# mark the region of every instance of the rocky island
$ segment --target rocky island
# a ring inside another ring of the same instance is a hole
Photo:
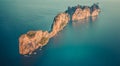
[[[69,23],[71,19],[73,21],[78,20],[85,19],[91,16],[93,16],[91,17],[99,15],[100,9],[98,5],[99,4],[93,4],[91,7],[87,6],[80,6],[80,5],[73,7],[69,7],[67,8],[69,9],[64,12],[57,15],[54,19],[52,26],[51,31],[44,31],[40,30],[36,31],[30,31],[25,34],[21,35],[19,39],[19,53],[23,55],[31,54],[37,49],[44,46],[48,43],[50,38],[54,37],[56,34],[62,30],[63,30],[63,29],[68,23],[68,21]]]
[[[54,22],[52,27],[53,27],[51,31],[50,32],[46,31],[39,30],[37,31],[30,31],[26,33],[28,34],[24,34],[20,36],[19,41],[19,50],[20,54],[24,55],[29,54],[30,54],[37,49],[47,44],[50,38],[52,38],[54,36],[66,26],[69,21],[69,15],[66,13],[61,13],[59,14],[55,17]]]

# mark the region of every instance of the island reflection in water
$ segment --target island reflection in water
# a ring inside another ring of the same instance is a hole
[[[93,25],[91,24],[96,21],[98,16],[93,16],[95,17],[91,17],[84,19],[72,22],[72,27],[77,29],[79,27],[83,25],[81,24],[87,24],[85,25],[84,25],[84,29],[86,27],[87,29],[89,25]]]

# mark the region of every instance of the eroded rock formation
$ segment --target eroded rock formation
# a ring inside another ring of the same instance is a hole
[[[72,16],[72,19],[73,21],[83,19],[88,18],[90,15],[90,8],[86,6],[85,7],[84,9],[83,9],[79,7],[77,7],[77,8]]]
[[[100,10],[98,5],[96,4],[92,5],[91,7],[85,6],[81,7],[83,6],[78,6],[80,5],[71,8],[69,7],[67,11],[64,12],[57,15],[54,19],[53,25],[52,26],[51,31],[44,31],[40,30],[36,31],[30,31],[25,34],[21,35],[19,39],[19,53],[23,55],[30,54],[40,47],[44,46],[45,45],[48,43],[49,39],[53,37],[59,32],[67,25],[70,20],[78,20],[88,18],[90,16],[97,16],[99,14]]]
[[[73,7],[68,7],[68,11],[67,9],[66,13],[69,13],[71,17],[72,22],[73,21],[77,21],[83,19],[91,17],[89,16],[93,17],[99,15],[100,11],[100,9],[98,5],[98,2],[97,4],[93,4],[91,7],[87,6],[80,6],[80,5]]]
[[[93,4],[91,7],[91,15],[92,17],[97,16],[98,16],[100,12],[100,8],[99,8],[98,4]]]
[[[66,26],[70,19],[68,14],[66,13],[61,13],[57,15],[54,19],[54,23],[53,24],[51,33],[50,34],[52,38],[54,36]]]
[[[43,46],[48,43],[50,36],[49,38],[49,34],[48,31],[42,32],[44,31],[38,30],[40,31],[31,31],[27,32],[27,34],[20,35],[22,36],[19,38],[19,50],[20,54],[26,55],[24,54],[30,54],[35,50],[38,48]]]

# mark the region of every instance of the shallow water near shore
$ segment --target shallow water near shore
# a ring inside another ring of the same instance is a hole
[[[1,35],[0,42],[0,52],[1,50],[0,57],[0,61],[1,59],[0,65],[3,66],[120,66],[120,38],[120,20],[120,16],[119,11],[120,13],[119,5],[120,1],[116,0],[112,1],[113,0],[109,0],[103,1],[105,0],[97,1],[93,0],[91,1],[75,0],[77,1],[71,0],[62,0],[58,1],[54,0],[51,1],[47,0],[41,1],[43,0],[33,0],[35,1],[29,0],[25,0],[27,1],[21,0],[9,0],[11,1],[5,0],[1,0],[0,3],[0,30],[0,37]],[[55,37],[51,38],[47,45],[42,48],[42,50],[36,50],[37,55],[36,53],[30,56],[23,56],[19,54],[19,46],[18,39],[20,35],[25,33],[31,30],[50,30],[54,18],[57,14],[66,10],[68,6],[75,6],[78,4],[83,5],[87,5],[91,6],[92,4],[98,2],[101,9],[101,12],[99,16],[93,20],[80,21],[76,22],[69,23],[64,29],[64,30],[60,31]]]

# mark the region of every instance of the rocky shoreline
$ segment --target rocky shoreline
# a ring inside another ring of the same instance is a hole
[[[68,23],[69,22],[71,21],[69,20],[75,21],[83,19],[85,19],[91,16],[92,17],[99,15],[100,11],[100,9],[98,5],[99,4],[93,4],[91,7],[87,6],[80,6],[80,5],[73,7],[69,7],[67,8],[69,9],[64,12],[57,15],[54,19],[54,21],[50,32],[48,31],[44,31],[40,30],[36,31],[30,31],[25,34],[21,35],[19,39],[19,53],[22,55],[32,54],[35,50],[46,45],[49,41],[49,39],[53,37],[59,32],[64,29],[64,28]]]

